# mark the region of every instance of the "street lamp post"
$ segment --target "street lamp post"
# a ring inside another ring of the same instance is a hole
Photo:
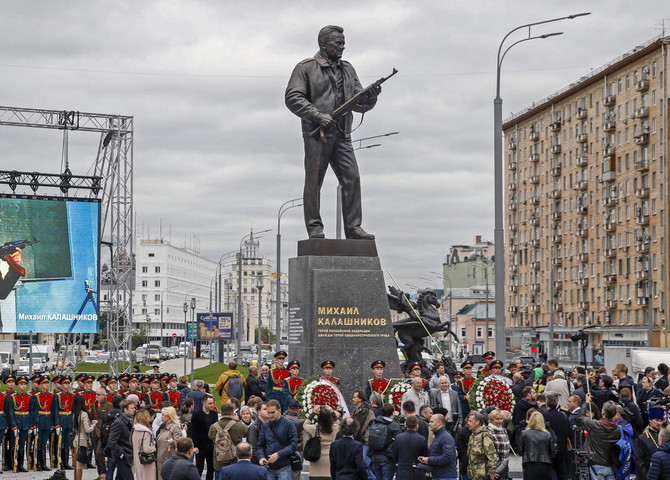
[[[258,275],[257,279],[257,283],[256,287],[258,291],[258,323],[257,327],[258,337],[258,351],[257,366],[260,367],[261,363],[262,334],[262,321],[261,310],[262,306],[261,303],[262,299],[263,279],[262,275]]]
[[[184,339],[184,343],[186,346],[187,320],[187,314],[189,306],[187,302],[183,302],[184,322],[184,333],[185,331]],[[187,370],[187,358],[186,349],[184,352],[184,376],[186,376]]]
[[[150,337],[151,319],[150,315],[148,313],[146,316],[147,327],[146,338],[147,342],[147,346],[149,345]]]
[[[494,232],[495,252],[495,285],[496,293],[495,297],[496,315],[496,354],[504,361],[506,349],[505,318],[504,262],[504,236],[503,223],[504,219],[503,170],[502,139],[502,100],[500,96],[500,78],[501,68],[504,57],[509,50],[516,45],[523,42],[536,39],[542,39],[561,34],[563,32],[558,32],[536,36],[531,36],[531,27],[539,25],[589,15],[588,12],[536,22],[519,26],[508,32],[500,43],[498,50],[496,69],[496,96],[494,100],[494,174],[495,228]],[[505,42],[512,33],[524,28],[528,28],[528,37],[513,43],[503,51],[502,49]]]
[[[302,200],[302,198],[295,198],[284,203],[279,207],[277,222],[277,250],[276,273],[276,290],[275,295],[276,299],[276,303],[275,307],[276,311],[276,341],[275,350],[277,353],[280,349],[281,325],[281,218],[284,212],[290,209],[302,206],[302,203],[296,203]]]
[[[452,322],[456,318],[453,314],[453,296],[452,285],[451,281],[449,277],[443,274],[437,273],[439,272],[429,271],[434,275],[439,278],[444,282],[447,282],[449,287],[449,321]],[[450,340],[449,345],[449,349],[450,355],[452,352],[452,343]],[[451,329],[456,332],[458,325],[456,325],[456,329]],[[458,340],[459,345],[461,340]]]
[[[192,297],[190,302],[191,312],[191,330],[193,330],[195,319],[196,298]],[[193,385],[194,377],[194,353],[193,351],[194,343],[190,344],[189,351],[191,358],[191,385]]]

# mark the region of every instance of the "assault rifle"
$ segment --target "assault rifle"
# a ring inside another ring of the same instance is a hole
[[[4,256],[13,254],[19,249],[23,250],[27,246],[37,244],[38,240],[33,236],[33,240],[19,240],[12,242],[8,242],[0,246],[0,258],[4,258]]]
[[[379,86],[397,73],[399,73],[397,69],[393,68],[392,72],[389,76],[381,78],[356,94],[332,112],[331,115],[334,120],[338,119],[348,112],[352,110],[359,100],[369,93],[378,90]],[[310,133],[310,137],[315,138],[321,135],[322,141],[324,138],[321,126],[319,126]]]

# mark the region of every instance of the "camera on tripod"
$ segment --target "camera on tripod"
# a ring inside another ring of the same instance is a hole
[[[574,342],[582,341],[584,342],[588,342],[588,334],[582,329],[581,329],[571,336],[571,340]]]

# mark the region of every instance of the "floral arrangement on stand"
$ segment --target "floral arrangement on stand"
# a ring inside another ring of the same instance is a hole
[[[513,392],[508,384],[492,375],[484,377],[479,377],[471,388],[468,394],[468,402],[472,410],[479,411],[488,407],[494,406],[500,410],[512,411],[515,403]]]
[[[307,383],[307,380],[302,384],[306,386],[301,393],[299,400],[302,405],[304,415],[310,415],[314,410],[314,406],[329,405],[333,410],[337,410],[339,406],[339,401],[338,396],[333,387],[321,381],[317,378]]]
[[[394,405],[396,412],[401,412],[401,401],[403,394],[411,388],[410,384],[403,379],[390,383],[386,390],[387,394],[387,399],[388,403],[392,403]]]

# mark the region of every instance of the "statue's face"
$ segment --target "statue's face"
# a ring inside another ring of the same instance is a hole
[[[342,57],[343,50],[345,49],[345,36],[341,33],[337,32],[329,36],[322,48],[323,51],[331,61],[339,61]]]

